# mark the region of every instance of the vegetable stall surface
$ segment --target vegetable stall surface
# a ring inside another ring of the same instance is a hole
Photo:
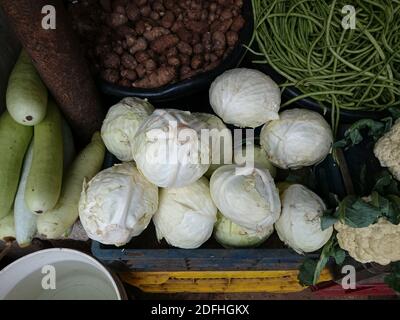
[[[25,200],[29,209],[37,214],[41,214],[54,208],[59,198],[61,190],[63,173],[63,153],[62,118],[57,106],[53,100],[49,100],[48,109],[46,117],[42,122],[34,127],[34,145],[32,165],[26,183]]]
[[[10,76],[6,96],[6,102],[8,111],[15,121],[23,125],[33,126],[41,122],[44,118],[46,114],[48,95],[47,90],[25,50],[22,50],[15,66]]]
[[[303,93],[284,105],[310,96],[332,110],[334,129],[338,124],[340,110],[358,110],[377,111],[400,105],[400,39],[399,35],[400,21],[400,5],[399,1],[385,0],[370,1],[358,0],[352,3],[356,11],[355,15],[343,23],[346,17],[341,9],[350,4],[346,0],[322,1],[306,0],[300,2],[296,0],[276,1],[252,0],[255,19],[255,39],[259,48],[258,62],[270,64],[276,71],[287,79],[285,86],[295,86]]]
[[[69,233],[69,232],[79,215],[78,208],[83,183],[85,179],[89,180],[99,172],[103,163],[105,152],[105,147],[101,139],[99,131],[93,135],[92,142],[81,151],[68,170],[65,176],[60,198],[54,209],[39,216],[37,222],[38,233],[43,235],[50,239],[59,238]]]
[[[241,14],[243,0],[203,1],[160,0],[154,1],[147,0],[139,1],[98,1],[91,1],[79,1],[70,5],[70,9],[74,26],[87,49],[87,54],[95,69],[105,81],[125,87],[150,88],[157,88],[177,81],[186,79],[198,74],[215,68],[232,50],[239,40],[239,33],[245,22]]]
[[[0,188],[0,219],[8,214],[12,208],[20,177],[20,172],[22,167],[24,156],[32,137],[33,132],[33,128],[31,127],[21,125],[15,122],[6,110],[0,117]]]

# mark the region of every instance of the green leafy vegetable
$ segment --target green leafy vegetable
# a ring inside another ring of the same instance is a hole
[[[340,265],[345,261],[346,253],[339,247],[335,233],[331,238],[325,245],[322,250],[319,260],[314,260],[310,258],[306,258],[303,263],[300,267],[299,272],[298,279],[301,285],[306,286],[313,285],[317,284],[320,277],[322,271],[325,267],[331,257],[334,259],[336,264]]]
[[[306,258],[303,263],[300,267],[299,272],[298,279],[301,285],[305,286],[309,286],[315,284],[313,283],[314,279],[314,275],[317,265],[317,261],[310,258]]]
[[[400,262],[394,262],[396,263],[392,263],[392,268],[391,273],[384,278],[385,283],[394,290],[398,292],[400,292]]]
[[[329,214],[324,214],[321,218],[321,228],[322,230],[326,230],[328,228],[334,225],[339,219],[336,217]]]
[[[365,200],[354,196],[348,196],[340,203],[339,208],[339,216],[341,217],[341,221],[343,221],[348,225],[355,228],[359,228],[366,227],[375,222],[381,214],[380,208],[372,205]]]
[[[377,179],[373,188],[373,190],[378,192],[378,193],[382,195],[389,194],[400,194],[398,183],[393,177],[387,170],[383,170],[385,171],[381,172]]]
[[[372,137],[373,140],[376,141],[387,132],[389,131],[392,126],[393,122],[392,118],[388,117],[378,121],[370,119],[362,119],[356,122],[348,129],[346,131],[342,140],[337,141],[334,145],[335,148],[343,148],[353,146],[359,144],[363,139],[363,131],[366,131],[367,136]]]
[[[392,118],[393,116],[394,120],[396,120],[400,118],[400,108],[396,107],[398,108],[394,107],[390,107],[389,109],[389,113],[390,111]]]

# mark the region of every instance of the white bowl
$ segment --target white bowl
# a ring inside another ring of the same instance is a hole
[[[7,300],[118,300],[125,299],[125,294],[123,288],[106,268],[96,260],[90,256],[75,250],[59,248],[54,248],[35,252],[23,257],[12,263],[0,271],[0,300]]]

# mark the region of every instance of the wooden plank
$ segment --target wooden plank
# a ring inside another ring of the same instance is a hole
[[[255,292],[266,292],[285,293],[302,291],[304,288],[298,282],[297,278],[298,274],[298,270],[269,270],[267,271],[207,271],[201,272],[197,271],[177,272],[128,272],[120,273],[122,280],[129,284],[134,286],[145,292],[154,293],[177,293],[181,292],[202,293],[226,293]],[[320,281],[327,281],[333,279],[328,269],[324,269],[321,275]]]

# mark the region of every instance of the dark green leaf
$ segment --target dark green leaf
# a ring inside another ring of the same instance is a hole
[[[392,223],[397,225],[400,224],[400,197],[395,195],[388,195],[387,198],[390,203],[390,207],[389,211],[386,216],[387,219]]]
[[[396,263],[392,263],[392,269],[391,273],[384,278],[385,283],[394,290],[398,292],[400,292],[400,262],[394,262]]]
[[[338,247],[334,250],[333,256],[335,260],[336,264],[341,265],[344,261],[346,257],[346,252]]]
[[[363,139],[362,135],[361,134],[359,129],[357,129],[349,132],[347,137],[350,139],[351,143],[351,145],[356,145],[360,143]]]
[[[361,119],[353,124],[344,134],[344,139],[337,141],[334,145],[335,149],[339,147],[343,148],[347,146],[353,146],[360,143],[363,139],[363,132],[366,131],[367,135],[373,138],[376,142],[386,131],[390,129],[391,125],[391,120],[385,119],[381,121],[377,121],[370,119]]]
[[[381,173],[377,179],[375,184],[373,190],[377,191],[378,193],[382,195],[391,194],[400,194],[399,190],[398,183],[389,172],[385,170]]]
[[[338,141],[337,141],[333,144],[333,148],[343,148],[347,146],[348,144],[348,143],[347,139],[343,139]]]
[[[339,206],[339,211],[340,219],[350,226],[355,228],[359,228],[366,227],[375,222],[380,215],[381,217],[381,211],[379,207],[378,208],[368,203],[362,199],[349,196],[344,199]]]
[[[324,230],[330,227],[336,223],[339,219],[331,215],[323,215],[321,218],[321,229]]]
[[[393,119],[392,117],[388,117],[386,118],[385,118],[381,120],[384,124],[385,128],[384,127],[384,131],[382,135],[387,132],[392,128],[393,124]],[[379,136],[378,138],[380,138]]]
[[[336,263],[340,265],[343,263],[346,256],[346,253],[339,246],[336,238],[336,234],[333,234],[332,236],[324,246],[321,252],[320,258],[316,261],[308,258],[304,260],[304,261],[300,268],[298,277],[299,281],[302,285],[314,285],[318,283],[321,273],[329,261],[330,257],[334,258]]]
[[[329,254],[325,253],[321,253],[320,259],[318,261],[315,270],[313,279],[313,283],[314,285],[317,284],[320,277],[320,275],[322,271],[328,262],[330,257]]]
[[[390,106],[389,111],[394,119],[396,120],[400,118],[400,108],[398,107],[391,107]]]
[[[304,286],[308,286],[313,285],[314,274],[317,266],[317,261],[314,260],[309,258],[306,258],[300,267],[298,277],[299,283]]]
[[[369,202],[380,211],[380,215],[385,216],[386,216],[389,214],[390,208],[391,205],[389,200],[378,193],[373,191],[370,197],[371,201]]]

